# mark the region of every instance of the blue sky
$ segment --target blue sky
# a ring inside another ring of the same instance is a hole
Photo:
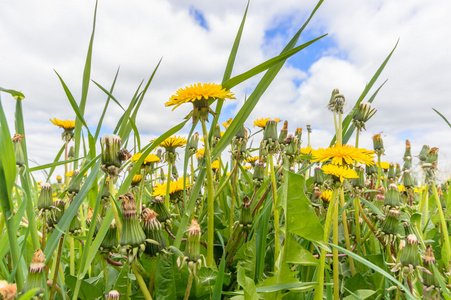
[[[327,33],[325,37],[289,59],[246,122],[247,127],[252,128],[252,120],[264,117],[278,117],[289,122],[289,131],[312,124],[312,147],[326,147],[333,134],[333,119],[326,107],[332,89],[339,88],[347,99],[346,114],[350,110],[368,82],[399,39],[398,47],[374,87],[389,79],[373,103],[378,110],[361,137],[361,146],[372,148],[371,135],[383,132],[387,161],[400,162],[404,150],[405,138],[411,139],[413,153],[419,152],[423,144],[440,147],[439,158],[444,174],[451,174],[451,130],[431,108],[435,108],[451,119],[451,108],[448,104],[451,93],[451,40],[445,37],[450,36],[451,20],[447,14],[451,9],[451,2],[444,0],[429,2],[414,0],[408,2],[399,0],[369,1],[336,0],[324,2],[302,35],[300,44]],[[161,63],[140,111],[137,124],[145,142],[178,123],[189,111],[190,107],[181,107],[173,112],[163,105],[178,88],[198,82],[220,82],[228,56],[245,9],[243,1],[174,0],[170,1],[144,0],[130,2],[112,1],[99,1],[91,78],[106,87],[110,86],[117,68],[121,67],[114,95],[126,106],[140,82],[148,79],[161,58]],[[49,122],[49,118],[74,119],[74,114],[70,107],[54,70],[62,76],[78,100],[80,94],[82,73],[91,31],[94,4],[90,2],[45,0],[39,3],[29,0],[6,3],[0,12],[0,36],[4,46],[0,48],[0,86],[22,91],[26,97],[24,104],[30,156],[40,164],[51,162],[61,145],[60,130]],[[287,42],[305,21],[317,2],[289,0],[274,1],[260,0],[251,2],[233,74],[237,75],[278,54]],[[234,115],[258,82],[261,75],[233,88],[237,100],[226,103],[221,122]],[[86,118],[89,124],[97,123],[106,95],[92,84],[89,91]],[[104,132],[112,131],[122,111],[112,104],[105,121]],[[2,102],[13,127],[14,102],[2,93]]]

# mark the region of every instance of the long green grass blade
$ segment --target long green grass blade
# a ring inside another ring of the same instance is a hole
[[[447,120],[447,118],[438,111],[436,109],[432,108],[438,115],[442,117],[444,121],[448,124],[449,127],[451,127],[451,123]]]

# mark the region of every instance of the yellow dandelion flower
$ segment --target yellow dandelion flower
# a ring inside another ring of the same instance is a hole
[[[182,137],[174,136],[175,137],[170,137],[164,140],[159,146],[165,148],[167,152],[168,151],[174,151],[174,149],[180,147],[184,147],[187,143],[187,142],[186,138]]]
[[[328,174],[339,178],[342,183],[344,178],[358,178],[356,171],[347,167],[344,167],[332,164],[326,164],[321,168],[325,174]]]
[[[140,183],[142,179],[142,175],[136,174],[135,174],[132,179],[132,184],[134,185]]]
[[[381,162],[380,165],[381,169],[386,170],[388,170],[390,166],[390,163],[386,162]]]
[[[73,174],[73,171],[70,171],[64,175],[67,177],[72,178]],[[85,172],[84,176],[88,175],[87,174],[87,172]]]
[[[60,120],[55,118],[49,120],[55,125],[66,130],[73,130],[75,127],[75,121],[69,120]]]
[[[200,149],[199,148],[196,154],[196,159],[202,159],[204,155],[205,149],[203,148]]]
[[[144,160],[143,165],[146,165],[152,163],[159,162],[160,160],[160,159],[157,155],[153,154],[149,154]],[[143,153],[135,153],[130,160],[133,162],[136,162],[141,158],[142,154]]]
[[[233,120],[233,118],[231,118],[225,122],[221,123],[227,130],[228,128],[232,122]]]
[[[251,157],[245,160],[246,163],[248,163],[252,164],[256,162],[259,158],[259,156],[253,156],[255,157]]]
[[[176,181],[172,181],[170,182],[169,193],[172,194],[177,193],[175,192],[183,191],[183,176]],[[162,184],[158,183],[156,185],[153,189],[153,196],[160,196],[164,197],[166,194],[167,182],[166,182]],[[186,186],[187,188],[191,186],[187,177],[186,182]]]
[[[165,103],[165,107],[171,106],[175,106],[173,110],[179,106],[184,103],[193,102],[204,99],[204,100],[215,99],[235,99],[233,93],[227,90],[218,84],[210,83],[203,83],[205,84],[197,83],[199,84],[188,86],[190,87],[180,88],[175,94],[170,97],[169,101]]]
[[[266,126],[266,122],[272,118],[267,117],[269,118],[264,118],[258,119],[253,122],[255,128],[255,126],[262,128],[265,128]],[[280,119],[278,118],[274,118],[274,119],[278,124],[280,121]]]
[[[323,202],[325,202],[329,203],[331,199],[332,194],[332,190],[324,190],[326,191],[322,191],[320,197],[321,198]]]
[[[219,162],[220,161],[216,160],[211,164],[211,168],[214,170],[215,170],[219,169],[220,165],[219,166]]]
[[[337,143],[335,146],[326,148],[320,148],[312,151],[312,162],[324,162],[332,159],[332,164],[337,165],[351,165],[357,162],[366,165],[372,165],[374,157],[374,151],[367,150],[363,148],[356,148],[352,146],[348,145],[341,145]]]
[[[300,149],[300,153],[303,155],[310,155],[313,150],[311,146],[307,146],[309,147],[304,147]]]

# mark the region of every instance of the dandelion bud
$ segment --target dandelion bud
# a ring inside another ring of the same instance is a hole
[[[134,187],[138,186],[142,180],[142,175],[138,174],[135,174],[132,179],[131,186]]]
[[[329,204],[331,200],[332,192],[331,190],[326,190],[322,192],[320,197],[323,202],[323,206],[324,208],[328,208]]]
[[[283,129],[281,131],[279,135],[279,136],[278,140],[279,144],[284,144],[284,141],[288,134],[288,121],[284,121]]]
[[[24,136],[25,135],[15,134],[13,138],[12,139],[14,152],[15,154],[16,165],[17,165],[20,167],[24,165],[25,165],[25,158],[21,143]]]
[[[191,137],[189,141],[188,147],[190,155],[192,155],[196,154],[198,148],[199,136],[198,131],[191,136]]]
[[[34,254],[30,265],[27,280],[25,284],[23,290],[23,294],[33,289],[39,289],[35,295],[43,294],[43,278],[45,267],[45,257],[43,253],[40,249],[37,249]]]
[[[72,198],[76,196],[80,190],[82,183],[83,177],[81,176],[77,180],[77,178],[80,173],[78,170],[76,170],[72,172],[71,181],[70,179],[68,191],[70,197],[72,197]]]
[[[426,159],[426,163],[430,163],[431,164],[437,161],[438,157],[438,151],[439,149],[435,147],[432,147],[428,152],[427,158]]]
[[[335,107],[335,95],[336,97],[339,93],[339,90],[336,88],[335,90],[334,88],[331,94],[330,100],[327,106],[327,107],[330,111],[334,111]]]
[[[172,171],[171,169],[172,177],[173,179],[177,180],[179,177],[178,171],[176,165],[174,165],[176,164],[172,165]]]
[[[145,234],[141,226],[140,227],[138,216],[136,210],[136,205],[134,196],[130,193],[127,193],[120,196],[119,198],[122,202],[121,206],[122,210],[123,226],[120,238],[120,245],[125,247],[125,249],[129,257],[129,261],[132,261],[136,257],[143,251],[145,247],[144,243],[146,238]]]
[[[164,151],[160,148],[159,147],[156,154],[157,156],[161,161],[162,155],[163,157],[163,152],[161,151]]]
[[[355,126],[358,130],[366,130],[365,125],[366,122],[375,114],[377,110],[371,106],[371,104],[367,102],[361,102],[357,108],[357,110],[353,117],[353,122]]]
[[[358,178],[356,178],[352,179],[351,183],[353,187],[359,189],[363,189],[365,186],[364,170],[363,167],[359,166],[358,165],[355,169],[356,172],[358,176]]]
[[[93,213],[94,212],[92,208],[90,206],[87,211],[86,224],[88,228],[90,227],[92,223]],[[93,237],[95,237],[100,229],[102,220],[99,214],[97,214],[97,218],[94,231]]]
[[[159,245],[153,243],[147,242],[146,244],[145,253],[153,257],[157,255],[160,251],[166,247],[166,241],[163,235],[162,230],[162,224],[158,221],[156,212],[148,208],[143,210],[141,217],[142,217],[143,222],[142,226],[147,239],[150,239],[158,243]]]
[[[310,199],[311,202],[313,203],[317,203],[319,198],[320,198],[321,194],[321,192],[319,188],[315,186],[313,189]]]
[[[105,296],[105,300],[119,300],[121,296],[121,295],[118,291],[114,290],[111,291],[107,294]]]
[[[428,243],[423,259],[423,266],[430,272],[423,271],[423,282],[424,286],[428,287],[433,286],[437,287],[440,285],[439,284],[438,280],[434,274],[433,266],[435,265],[436,261],[433,252],[432,246]]]
[[[418,157],[421,162],[426,162],[427,157],[428,155],[429,149],[429,145],[423,145],[423,146]]]
[[[415,185],[414,181],[411,175],[409,170],[405,170],[403,174],[403,185],[404,185],[406,189],[413,188]]]
[[[239,223],[243,230],[247,231],[251,228],[253,220],[252,221],[251,206],[250,208],[251,203],[249,197],[244,195],[243,199],[243,203],[242,203],[240,219]]]
[[[199,262],[200,264],[200,246],[201,232],[200,227],[197,220],[193,219],[190,226],[188,230],[188,236],[186,245],[185,250],[185,257],[188,262],[198,263]]]
[[[372,176],[370,175],[376,174],[378,173],[378,169],[377,165],[373,163],[374,164],[369,165],[367,164],[365,168],[365,169],[367,176]]]
[[[403,266],[411,266],[415,267],[419,265],[420,263],[419,257],[418,240],[417,236],[414,234],[409,234],[406,238],[406,245],[402,252],[401,253],[400,257],[400,261]]]
[[[57,175],[56,178],[58,184],[61,184],[62,182],[62,177],[59,175]]]
[[[372,139],[373,139],[373,148],[378,155],[382,154],[385,152],[383,142],[381,135],[382,134],[375,134]]]
[[[157,220],[161,223],[170,222],[171,218],[171,216],[164,202],[164,198],[160,196],[156,196],[154,199],[153,204],[152,202],[151,207],[155,212],[157,216]]]
[[[71,146],[68,152],[68,157],[69,159],[73,159],[75,157],[75,153],[74,146]]]
[[[388,187],[388,189],[385,195],[384,205],[394,206],[396,207],[401,205],[399,197],[399,191],[398,187],[394,184],[390,184]]]
[[[257,162],[254,168],[253,179],[254,185],[257,190],[264,182],[265,170],[265,166],[263,162],[263,161],[259,160],[261,161]]]
[[[324,177],[325,177],[324,173],[321,168],[322,167],[316,166],[314,169],[314,175],[313,182],[315,186],[321,186],[324,182]]]
[[[295,131],[295,135],[298,139],[299,142],[301,142],[302,134],[302,128],[297,128]]]
[[[396,177],[395,172],[395,165],[392,163],[390,163],[387,177],[389,180],[394,181]]]
[[[53,206],[53,202],[52,187],[49,183],[46,183],[42,185],[40,193],[38,200],[37,205],[38,210],[49,211],[51,210]]]
[[[100,140],[101,149],[102,155],[101,154],[102,164],[102,170],[109,175],[114,177],[118,175],[119,168],[121,167],[121,161],[119,155],[119,153],[122,142],[121,138],[119,136],[112,134],[105,134]]]
[[[198,165],[201,165],[202,161],[204,157],[205,150],[206,149],[203,148],[199,149],[196,153],[196,158],[198,162]]]
[[[55,225],[59,222],[63,215],[65,211],[65,207],[66,203],[63,199],[56,199],[53,204],[53,208],[52,208],[50,216],[48,216],[47,220],[47,224],[49,228],[54,228]]]
[[[160,181],[163,182],[166,180],[166,177],[162,168],[160,170]]]
[[[113,249],[118,246],[118,236],[116,223],[114,219],[113,219],[105,236],[101,244],[100,249],[105,252],[108,253]]]
[[[395,209],[390,209],[392,210],[389,210],[385,218],[381,224],[381,231],[388,235],[394,235],[398,233],[399,226],[400,224],[400,220],[399,222],[400,215],[399,211]]]
[[[276,152],[279,148],[277,129],[277,122],[278,121],[271,119],[266,122],[266,125],[264,131],[264,136],[262,142],[262,147],[269,153],[267,154],[272,154]]]
[[[213,132],[212,143],[212,147],[215,147],[221,138],[221,134],[220,125],[218,124],[217,123]]]
[[[71,235],[77,235],[82,232],[81,223],[79,218],[78,213],[76,214],[72,220],[69,226],[68,231]]]
[[[400,178],[402,173],[401,170],[400,165],[397,163],[395,167],[395,178]]]
[[[406,140],[406,143],[404,156],[404,160],[409,159],[411,159],[411,145],[409,140]]]
[[[285,137],[284,144],[286,145],[283,151],[284,155],[288,157],[291,165],[293,164],[300,153],[300,143],[298,138],[297,137],[290,134],[286,139]]]

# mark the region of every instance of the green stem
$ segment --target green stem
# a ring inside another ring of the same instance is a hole
[[[155,257],[153,258],[151,258],[151,264],[150,271],[151,269],[149,283],[148,285],[149,287],[149,292],[152,296],[153,292],[155,279],[157,266],[157,258]]]
[[[116,192],[114,186],[114,177],[110,176],[109,177],[109,191],[111,196],[110,200],[117,228],[119,238],[122,230],[122,225],[118,210],[115,204],[114,199]]]
[[[273,200],[274,220],[275,242],[274,263],[274,270],[275,272],[278,268],[276,266],[278,259],[278,258],[280,251],[280,240],[279,225],[280,219],[279,221],[280,213],[277,207],[277,188],[275,176],[275,172],[273,160],[273,156],[272,154],[268,154],[268,158],[270,165],[271,179],[273,195]]]
[[[152,300],[152,298],[148,289],[142,277],[135,264],[135,262],[134,262],[131,264],[133,272],[136,278],[136,280],[143,294],[145,300]]]
[[[184,300],[188,300],[189,299],[190,291],[191,289],[194,276],[192,272],[189,277],[187,286],[184,297]]]
[[[447,260],[445,260],[447,266],[449,266],[449,261],[451,253],[451,248],[450,244],[448,231],[446,221],[444,216],[443,211],[441,208],[440,198],[439,198],[437,190],[434,182],[431,183],[434,196],[438,210],[440,218],[441,226],[443,231],[443,235],[446,249],[447,250],[446,254],[448,255]]]
[[[333,287],[334,299],[340,299],[339,296],[339,268],[338,253],[338,249],[334,248],[333,249]],[[333,208],[333,244],[338,245],[338,201],[335,201]],[[340,199],[342,194],[343,190],[340,190]]]
[[[107,267],[106,256],[105,254],[102,258],[101,262],[102,264],[104,281],[105,293],[106,295],[109,291],[108,280],[108,274]]]
[[[376,189],[380,186],[381,182],[381,153],[377,153],[378,159],[378,175],[377,175],[378,177],[376,183]]]
[[[358,196],[354,198],[354,209],[355,225],[356,243],[361,247],[358,247],[358,251],[361,252],[360,249],[362,246],[361,242],[360,215],[359,211],[360,201]]]
[[[170,206],[169,207],[170,199],[170,186],[172,174],[172,162],[168,162],[168,171],[166,185],[166,189],[165,204],[168,210],[169,210]]]
[[[12,216],[10,211],[5,211],[4,213],[5,215],[6,225],[9,242],[10,247],[10,251],[12,262],[13,268],[17,266],[15,277],[16,281],[17,289],[18,291],[22,291],[24,280],[21,266],[19,265],[20,263],[19,249],[17,241],[17,233],[15,229],[14,220],[13,216]]]
[[[324,274],[326,255],[326,249],[322,248],[321,250],[320,261],[318,268],[317,276],[317,280],[318,284],[315,290],[315,295],[314,300],[323,300],[324,286]],[[335,188],[332,193],[329,208],[327,211],[324,229],[324,234],[323,241],[327,244],[329,239],[331,226],[332,222],[333,213],[334,209],[333,208],[338,200],[337,197],[338,192],[338,188]]]
[[[207,267],[213,267],[214,261],[214,198],[213,175],[211,165],[211,154],[210,149],[207,129],[205,121],[202,117],[201,119],[202,126],[204,138],[205,150],[204,154],[206,162],[207,182],[207,263],[206,261]]]
[[[348,251],[351,251],[351,246],[349,236],[348,224],[347,219],[347,210],[342,211],[342,219],[343,231],[345,239],[346,247]],[[349,258],[349,263],[352,276],[353,274],[354,276],[356,272],[355,269],[354,260],[350,257]],[[341,207],[344,207],[346,203],[345,204],[344,195],[344,191],[343,186],[340,190],[340,199]]]
[[[70,275],[75,275],[75,251],[74,242],[74,238],[70,237],[69,238],[70,254]]]
[[[359,142],[359,134],[360,130],[358,128],[356,132],[356,137],[355,148],[358,148]]]
[[[337,138],[340,145],[342,145],[342,114],[340,111],[338,114],[339,118],[338,125],[338,133]]]
[[[61,235],[58,251],[56,263],[56,267],[54,273],[53,282],[52,280],[52,285],[49,298],[51,300],[53,300],[53,296],[55,291],[55,287],[58,276],[58,272],[59,268],[63,244],[65,235]]]

